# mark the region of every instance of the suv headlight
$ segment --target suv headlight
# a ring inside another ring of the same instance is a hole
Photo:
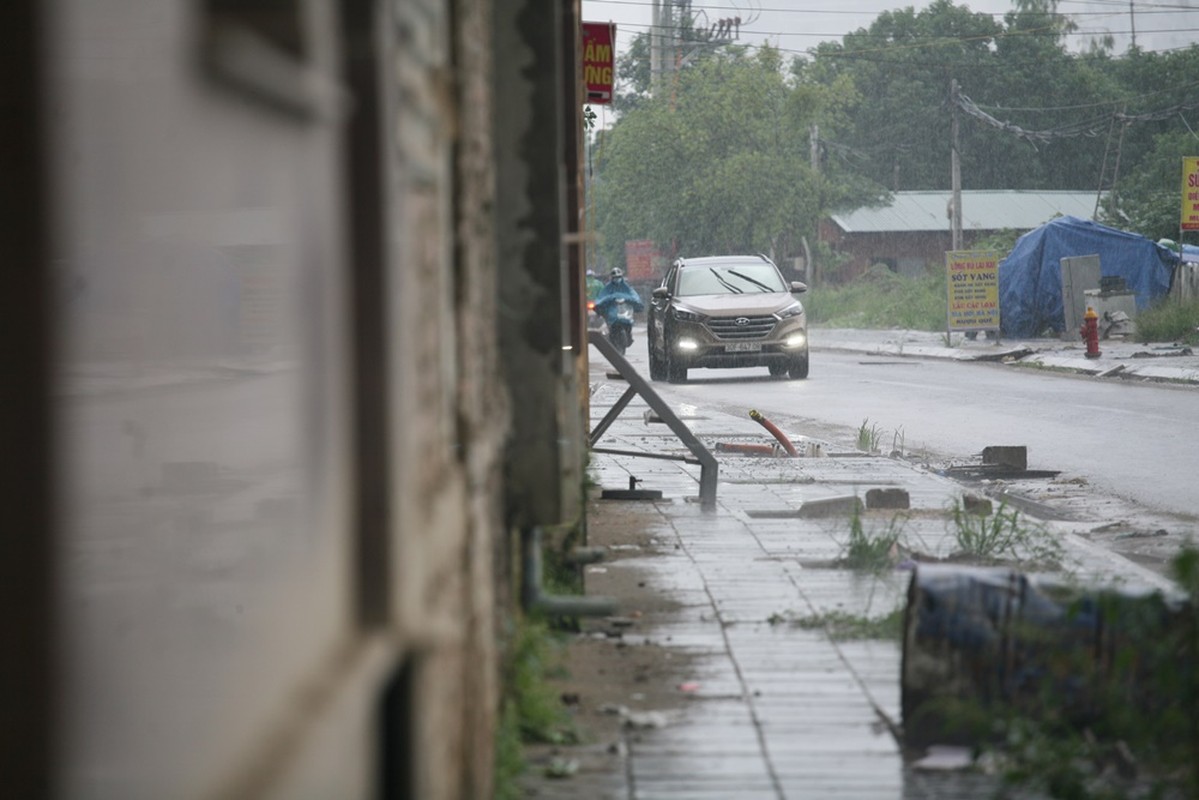
[[[673,315],[676,320],[688,322],[700,322],[704,319],[703,315],[679,306],[673,306],[672,311]]]
[[[801,304],[797,300],[785,308],[775,313],[776,318],[781,319],[779,320],[795,317],[803,316],[804,310]]]

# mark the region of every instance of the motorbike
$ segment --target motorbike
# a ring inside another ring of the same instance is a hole
[[[624,297],[618,297],[614,300],[615,308],[611,321],[608,326],[608,339],[622,356],[627,349],[633,343],[632,330],[634,318],[634,308],[632,303]]]
[[[603,318],[596,309],[596,302],[590,299],[587,303],[588,319],[587,317],[588,330],[597,331],[605,331],[605,322]]]

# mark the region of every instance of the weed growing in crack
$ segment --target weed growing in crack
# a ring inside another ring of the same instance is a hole
[[[548,683],[549,679],[563,676],[562,643],[543,621],[527,618],[516,621],[509,633],[502,665],[501,680],[502,701],[495,750],[496,789],[494,795],[498,800],[516,800],[522,796],[517,779],[526,767],[523,745],[528,743],[573,744],[580,740],[579,731]]]
[[[956,500],[950,508],[950,523],[959,554],[983,561],[1009,559],[1028,561],[1057,568],[1063,555],[1063,548],[1050,534],[1044,526],[1036,523],[1028,523],[1021,519],[1019,511],[1008,507],[1005,501],[991,514],[983,514],[967,508],[962,501]]]
[[[863,452],[872,453],[877,451],[881,440],[882,432],[878,425],[870,423],[868,418],[863,420],[863,422],[858,430],[857,439],[857,448]]]
[[[863,640],[897,640],[901,639],[904,610],[901,606],[881,617],[869,617],[835,610],[805,617],[792,618],[791,625],[803,629],[823,629],[833,641]]]
[[[893,438],[891,455],[897,457],[902,458],[905,453],[905,435],[902,427],[895,430],[893,434]]]
[[[894,515],[882,529],[868,529],[864,523],[860,507],[856,507],[850,518],[849,538],[841,564],[852,569],[870,572],[879,572],[891,567],[896,558],[898,550],[902,544],[903,534],[907,518],[901,515]]]

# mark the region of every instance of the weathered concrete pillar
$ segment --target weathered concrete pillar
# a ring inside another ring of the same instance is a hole
[[[513,412],[507,462],[507,504],[510,523],[520,527],[561,523],[576,516],[581,475],[583,428],[576,388],[569,308],[569,246],[579,222],[568,211],[577,207],[569,194],[576,191],[576,148],[569,144],[578,131],[569,122],[580,113],[567,102],[576,93],[565,84],[574,80],[574,70],[565,68],[567,52],[573,54],[574,43],[562,41],[577,25],[577,5],[513,0],[500,0],[494,5],[496,217],[499,288],[499,337]]]

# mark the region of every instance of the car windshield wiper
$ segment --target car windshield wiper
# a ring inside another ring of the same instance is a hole
[[[768,293],[780,291],[779,289],[773,288],[749,276],[733,270],[728,270],[728,274],[729,274],[747,281],[760,288],[762,292],[768,292]]]
[[[714,268],[709,267],[709,271],[715,276],[719,283],[732,293],[743,293],[742,289],[730,283]]]

